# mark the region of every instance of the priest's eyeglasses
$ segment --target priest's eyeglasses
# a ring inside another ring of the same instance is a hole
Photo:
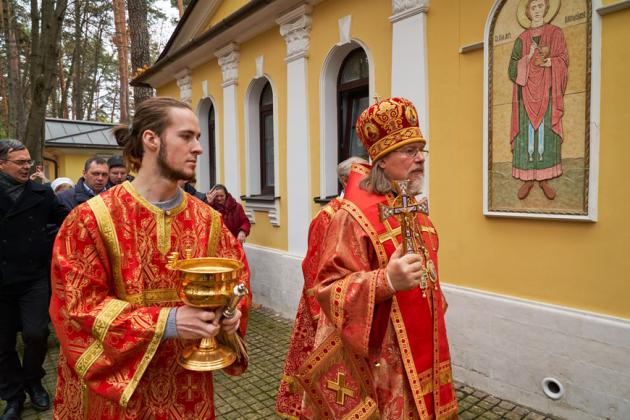
[[[400,153],[404,155],[409,158],[414,158],[419,154],[417,153],[422,153],[425,158],[426,158],[429,152],[427,149],[422,149],[424,148],[411,146],[409,147],[403,147],[399,149],[395,150],[395,151]]]
[[[31,167],[34,165],[35,161],[33,160],[13,160],[3,159],[4,161],[13,163],[18,166],[26,166]]]

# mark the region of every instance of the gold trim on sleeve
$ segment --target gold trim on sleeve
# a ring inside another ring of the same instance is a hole
[[[85,375],[89,369],[102,354],[104,350],[102,343],[96,340],[81,354],[75,365],[75,370],[78,376],[82,379]]]
[[[116,299],[112,299],[106,303],[95,319],[92,329],[92,334],[95,340],[83,353],[76,362],[75,370],[80,378],[83,379],[89,369],[101,355],[104,350],[102,343],[112,323],[129,304],[129,303]]]
[[[119,403],[122,407],[126,407],[130,400],[144,373],[155,354],[160,343],[165,330],[169,313],[172,308],[167,307],[160,310],[154,334],[142,359],[136,370],[132,379],[123,392],[120,398]]]

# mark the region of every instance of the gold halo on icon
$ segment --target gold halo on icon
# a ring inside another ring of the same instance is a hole
[[[529,0],[520,0],[518,6],[516,16],[517,14],[517,20],[522,28],[529,29],[531,25],[531,20],[527,16],[525,12],[526,6]],[[549,3],[549,8],[546,13],[544,17],[544,22],[548,23],[555,17],[559,10],[560,6],[560,0],[547,0]]]

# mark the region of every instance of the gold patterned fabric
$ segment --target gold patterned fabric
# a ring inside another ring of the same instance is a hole
[[[240,260],[246,265],[241,280],[249,289],[249,270],[242,247],[222,224],[219,216],[211,207],[185,196],[181,205],[169,211],[160,210],[139,196],[130,183],[124,183],[90,200],[72,211],[61,228],[54,246],[52,280],[51,318],[61,345],[54,417],[60,419],[123,419],[214,419],[212,374],[184,370],[175,362],[179,351],[187,344],[184,340],[163,338],[169,311],[180,304],[176,291],[178,280],[176,273],[166,269],[166,255],[171,251],[192,250],[193,257],[216,256]],[[240,305],[243,316],[239,333],[245,334],[247,314],[252,299],[249,295]],[[246,365],[237,365],[225,370],[232,374],[240,374]]]

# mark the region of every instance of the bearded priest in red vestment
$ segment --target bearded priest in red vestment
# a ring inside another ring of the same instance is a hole
[[[61,346],[54,411],[55,419],[214,419],[213,385],[211,373],[185,370],[176,361],[180,352],[191,340],[223,334],[244,334],[251,297],[243,299],[234,318],[221,319],[221,308],[211,312],[182,304],[177,294],[178,274],[166,268],[168,253],[178,251],[182,256],[189,249],[194,257],[212,256],[236,259],[246,264],[239,281],[249,287],[249,270],[242,247],[222,223],[220,215],[210,207],[179,189],[176,181],[194,177],[197,158],[202,152],[199,140],[200,130],[197,118],[188,105],[169,98],[151,98],[139,105],[132,125],[115,127],[114,133],[124,152],[125,161],[138,173],[135,180],[114,187],[74,209],[64,222],[55,242],[52,271],[52,295],[50,313]],[[231,374],[241,374],[247,366],[244,358],[224,370]]]
[[[413,197],[420,192],[423,181],[425,142],[419,128],[417,113],[412,103],[402,98],[391,98],[377,102],[362,113],[356,124],[357,133],[372,159],[373,165],[353,165],[341,206],[331,220],[322,243],[314,294],[321,308],[313,350],[294,376],[306,395],[300,418],[370,419],[457,419],[457,403],[453,387],[451,365],[444,319],[446,304],[440,286],[437,269],[438,235],[427,214],[426,202],[417,203]],[[408,181],[408,190],[399,189],[392,181]],[[391,209],[389,217],[382,209]]]
[[[294,374],[313,349],[320,308],[315,298],[313,289],[320,260],[322,244],[328,226],[334,215],[341,205],[341,197],[335,197],[324,206],[316,215],[309,226],[308,241],[308,249],[302,264],[304,280],[304,285],[298,308],[291,338],[285,361],[285,365],[276,400],[276,412],[281,418],[296,419],[300,416],[303,397],[303,393],[298,388]],[[368,163],[364,159],[354,156],[341,162],[337,167],[338,179],[344,189],[346,186],[352,163]]]

